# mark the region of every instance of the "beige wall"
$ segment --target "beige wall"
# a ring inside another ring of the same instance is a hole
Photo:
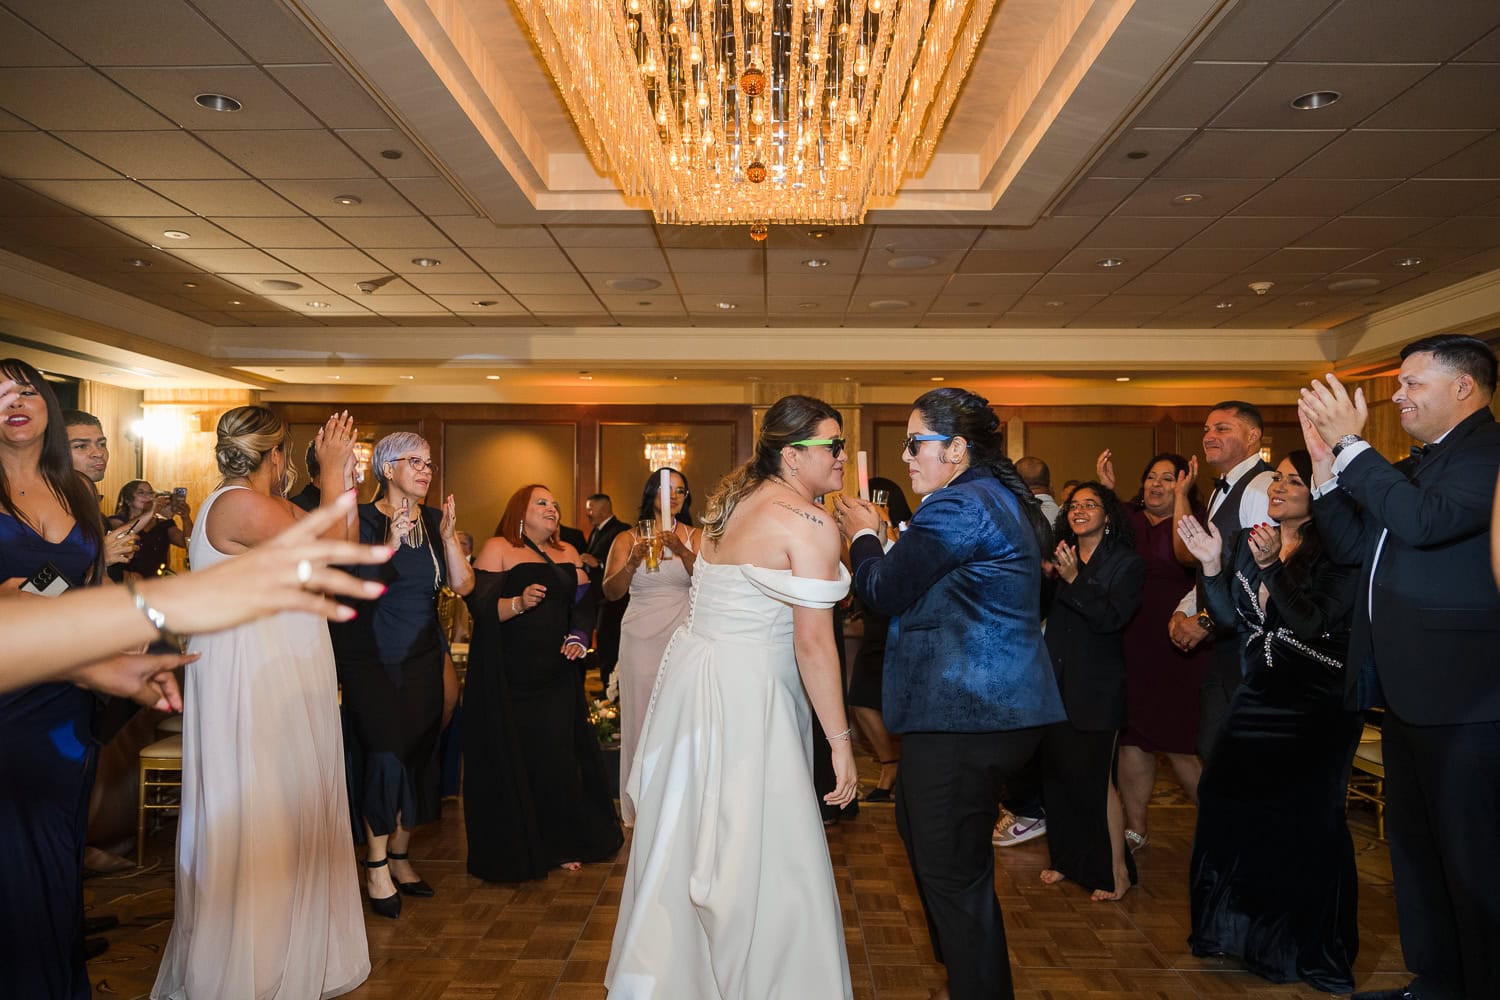
[[[104,479],[98,486],[105,515],[112,512],[120,490],[127,482],[138,478],[141,457],[137,442],[130,434],[130,425],[142,417],[143,392],[136,390],[129,390],[84,379],[80,384],[79,408],[99,418],[103,431],[109,442],[110,459]]]
[[[289,497],[297,494],[309,481],[306,457],[307,447],[313,442],[322,424],[293,423],[292,428],[292,452],[290,457],[298,476],[288,492]],[[368,442],[372,445],[388,434],[399,432],[416,432],[416,424],[381,424],[360,425],[356,428],[359,440]],[[378,484],[374,475],[370,473],[359,487],[357,494],[360,503],[370,502],[375,495]],[[429,493],[428,503],[435,506],[439,503],[441,480],[440,475]],[[432,444],[433,452],[437,452],[438,446]]]
[[[692,510],[696,521],[701,519],[708,496],[719,479],[734,467],[734,427],[730,424],[641,424],[608,423],[600,425],[599,448],[599,475],[600,491],[610,495],[616,516],[627,523],[635,519],[641,494],[650,471],[644,453],[644,434],[687,431],[687,458],[682,470],[692,490]]]
[[[441,481],[445,493],[455,494],[460,528],[474,534],[477,549],[493,534],[511,494],[529,483],[543,483],[557,496],[563,507],[565,521],[571,523],[570,499],[575,493],[576,429],[573,423],[471,423],[447,422],[444,431]]]
[[[1088,423],[1048,424],[1027,421],[1025,425],[1025,454],[1040,458],[1048,464],[1054,496],[1058,495],[1064,482],[1072,478],[1084,482],[1096,479],[1096,464],[1099,453],[1106,448],[1112,450],[1117,494],[1127,499],[1135,494],[1141,471],[1155,452],[1155,427],[1148,424]]]

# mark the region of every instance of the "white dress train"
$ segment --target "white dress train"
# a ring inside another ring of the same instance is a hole
[[[370,973],[361,894],[355,870],[334,659],[326,621],[307,613],[285,613],[219,633],[194,637],[190,648],[204,655],[187,669],[183,738],[183,780],[177,851],[175,920],[152,994],[154,1000],[312,1000],[342,995],[358,987]],[[209,545],[206,528],[210,507],[227,489],[219,489],[203,503],[189,548],[193,567],[203,570],[230,557]]]
[[[713,565],[700,556],[695,569],[688,618],[668,645],[647,712],[628,792],[637,804],[636,824],[606,979],[611,1000],[845,1000],[852,995],[840,906],[813,782],[811,713],[795,660],[792,639],[792,605],[829,608],[847,593],[850,578],[842,568],[838,581],[815,580],[748,565]]]

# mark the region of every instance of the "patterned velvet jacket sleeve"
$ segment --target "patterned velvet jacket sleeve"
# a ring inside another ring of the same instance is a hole
[[[899,541],[882,555],[878,541],[867,536],[851,549],[856,591],[867,606],[888,617],[898,616],[930,590],[935,582],[964,563],[974,552],[982,525],[982,510],[955,490],[929,496],[920,506]]]

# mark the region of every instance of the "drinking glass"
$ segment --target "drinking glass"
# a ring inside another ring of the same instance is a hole
[[[645,559],[646,570],[653,573],[659,571],[662,545],[657,522],[653,519],[637,521],[636,528],[637,538],[648,543]]]

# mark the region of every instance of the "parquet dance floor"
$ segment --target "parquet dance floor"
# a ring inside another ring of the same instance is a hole
[[[450,800],[441,822],[419,833],[412,853],[421,873],[438,890],[435,900],[407,899],[401,919],[391,922],[366,913],[373,975],[352,997],[370,1000],[599,1000],[627,856],[575,872],[554,871],[544,882],[521,885],[489,885],[466,874],[461,805]],[[1118,903],[1094,903],[1076,885],[1043,886],[1037,878],[1047,859],[1045,839],[997,851],[997,888],[1004,908],[1018,997],[1024,1000],[1146,998],[1287,998],[1323,996],[1304,986],[1275,986],[1238,969],[1232,960],[1194,959],[1187,947],[1188,910],[1185,889],[1194,811],[1163,781],[1152,809],[1149,846],[1136,855],[1142,883]],[[855,995],[860,1000],[926,1000],[940,981],[890,805],[864,806],[860,816],[827,831],[840,894]],[[145,870],[124,876],[91,878],[86,884],[91,914],[112,913],[121,919],[108,952],[90,965],[98,997],[146,997],[170,928],[172,905],[171,850],[175,827],[170,823],[149,840]],[[1397,936],[1387,851],[1366,811],[1351,816],[1360,873],[1360,950],[1355,979],[1362,989],[1396,987],[1406,982]]]

